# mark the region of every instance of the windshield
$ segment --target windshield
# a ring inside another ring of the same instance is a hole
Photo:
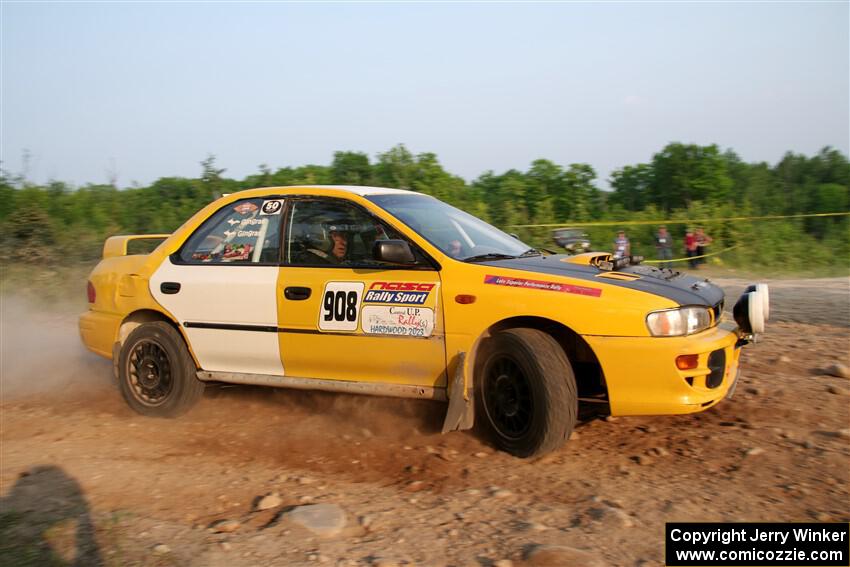
[[[477,218],[467,213],[429,196],[419,194],[393,195],[374,195],[367,198],[396,217],[443,252],[460,260],[486,259],[504,257],[516,257],[537,252],[526,244]]]

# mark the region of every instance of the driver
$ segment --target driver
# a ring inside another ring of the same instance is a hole
[[[312,247],[306,250],[329,264],[342,264],[349,260],[348,256],[349,246],[348,238],[349,234],[348,227],[344,225],[332,224],[327,224],[325,228],[330,237],[330,247],[327,251]]]

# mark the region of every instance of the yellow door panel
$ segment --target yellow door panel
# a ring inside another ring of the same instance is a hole
[[[439,273],[429,270],[407,270],[353,269],[341,267],[282,267],[277,286],[280,348],[287,376],[437,387],[445,387],[445,344]]]

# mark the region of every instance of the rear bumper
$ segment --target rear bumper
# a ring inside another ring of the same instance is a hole
[[[709,408],[724,399],[737,378],[740,347],[735,347],[738,340],[737,326],[733,323],[723,323],[715,328],[687,337],[620,337],[584,336],[601,363],[606,382],[612,415],[656,415],[693,413]],[[686,354],[698,354],[698,367],[690,370],[678,370],[675,357]],[[718,369],[717,362],[722,358],[722,367],[713,373],[709,366],[709,358],[714,353],[711,365]]]
[[[80,336],[85,347],[95,353],[109,359],[113,358],[112,348],[116,338],[121,322],[121,316],[97,311],[87,311],[79,316],[78,325]]]

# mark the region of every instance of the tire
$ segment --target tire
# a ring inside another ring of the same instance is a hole
[[[195,364],[180,333],[166,322],[157,321],[143,324],[132,331],[122,346],[119,361],[119,385],[122,395],[129,406],[140,414],[157,417],[175,417],[188,411],[203,395],[204,383],[197,378]]]
[[[541,456],[560,447],[571,433],[576,421],[578,408],[575,378],[570,362],[560,345],[549,335],[539,330],[527,328],[516,328],[499,332],[484,341],[475,374],[477,413],[488,428],[495,443],[499,448],[513,455],[524,458]]]

